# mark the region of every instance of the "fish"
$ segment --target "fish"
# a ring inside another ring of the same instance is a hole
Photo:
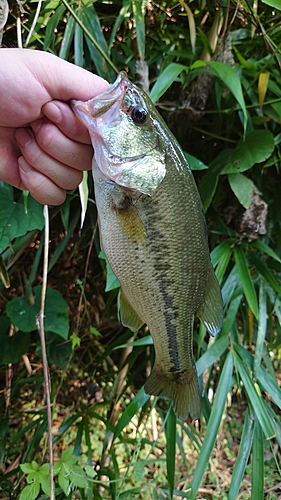
[[[101,246],[113,271],[120,283],[120,316],[122,324],[136,333],[145,323],[152,336],[155,352],[155,361],[150,375],[145,382],[144,389],[147,394],[171,400],[175,415],[184,422],[190,417],[195,420],[200,419],[201,409],[198,379],[193,353],[193,327],[195,315],[201,320],[210,334],[214,337],[222,328],[223,314],[221,291],[210,260],[206,223],[201,201],[192,172],[180,146],[147,94],[130,81],[124,71],[107,90],[86,102],[72,100],[71,105],[74,113],[88,129],[94,150],[93,173],[95,196],[99,223]]]

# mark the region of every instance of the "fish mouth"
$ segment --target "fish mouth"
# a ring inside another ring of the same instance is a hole
[[[114,83],[105,91],[86,102],[81,101],[77,100],[71,100],[70,104],[74,112],[81,118],[85,114],[89,115],[93,118],[97,118],[105,113],[118,101],[122,101],[124,95],[127,90],[131,85],[126,73],[123,70],[117,77]]]

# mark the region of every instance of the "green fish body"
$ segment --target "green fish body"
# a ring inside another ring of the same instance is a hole
[[[205,220],[200,199],[192,173],[180,147],[146,94],[128,80],[125,74],[121,74],[109,90],[86,103],[72,101],[73,110],[88,128],[95,151],[93,167],[96,200],[99,217],[101,244],[111,266],[121,285],[120,315],[122,323],[133,331],[137,331],[143,324],[147,324],[153,338],[155,350],[155,364],[144,388],[147,393],[172,400],[176,416],[185,421],[189,414],[195,419],[199,419],[201,410],[197,375],[193,355],[193,327],[194,315],[198,316],[213,336],[220,330],[222,322],[222,303],[220,290],[210,261]]]

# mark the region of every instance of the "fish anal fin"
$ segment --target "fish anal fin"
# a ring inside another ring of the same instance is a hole
[[[180,374],[167,374],[163,372],[155,366],[154,366],[150,375],[146,381],[144,387],[146,393],[152,395],[171,400],[173,405],[173,409],[177,417],[182,421],[186,421],[189,415],[195,420],[200,419],[201,410],[201,406],[199,394],[198,381],[195,365]]]
[[[217,279],[214,272],[212,266],[209,273],[209,277],[206,289],[206,292],[203,304],[199,309],[196,314],[203,323],[211,335],[214,336],[221,330],[223,321],[223,308],[221,292]]]
[[[120,298],[120,317],[122,324],[130,329],[131,331],[136,332],[139,330],[144,323],[145,322],[141,320],[136,312],[129,302],[124,294],[121,289]]]

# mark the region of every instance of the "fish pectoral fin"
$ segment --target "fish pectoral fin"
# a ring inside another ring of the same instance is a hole
[[[120,318],[123,325],[127,327],[134,332],[137,332],[141,327],[144,323],[140,318],[127,299],[122,290],[121,289],[120,298]]]
[[[219,285],[212,266],[210,269],[209,278],[206,289],[206,292],[203,304],[199,309],[196,314],[203,323],[211,335],[214,336],[220,331],[222,327],[223,317],[223,309],[221,293]]]
[[[151,374],[146,381],[144,387],[146,393],[152,395],[171,400],[175,414],[181,421],[186,421],[189,415],[195,420],[200,419],[201,409],[197,374],[195,365],[189,369],[178,375],[175,374],[165,373],[155,365],[153,368]]]

